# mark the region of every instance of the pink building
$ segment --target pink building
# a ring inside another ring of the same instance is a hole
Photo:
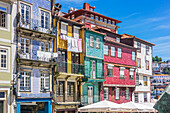
[[[106,100],[112,101],[118,103],[123,103],[131,101],[132,93],[135,89],[135,81],[136,61],[136,50],[134,47],[121,43],[120,44],[121,35],[117,34],[102,28],[102,27],[98,28],[93,28],[96,30],[106,34],[106,36],[104,39],[104,75],[106,80],[105,81],[103,84],[103,88],[102,88],[100,93],[101,97],[101,100],[108,99]]]

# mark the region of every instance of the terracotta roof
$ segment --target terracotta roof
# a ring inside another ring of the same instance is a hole
[[[121,23],[121,21],[108,17],[103,15],[96,12],[91,11],[83,9],[79,9],[81,10],[77,10],[70,13],[63,15],[66,16],[71,15],[78,12],[84,11],[98,15],[109,19],[112,20],[116,21],[117,23]]]
[[[117,42],[113,40],[110,40],[105,38],[104,40],[110,42],[114,43],[115,44],[129,48],[133,49],[138,50],[137,48],[127,45],[123,43]]]
[[[93,32],[103,35],[107,35],[104,33],[98,32],[98,31],[88,28],[84,26],[83,25],[82,30],[83,28],[89,30],[89,31],[93,31]]]
[[[104,27],[98,26],[91,28],[95,30],[97,29],[101,29],[107,31],[116,35],[122,36],[121,35],[113,32],[111,30]]]
[[[155,44],[149,42],[136,37],[135,36],[124,33],[125,34],[120,34],[123,35],[121,36],[126,35],[130,37],[121,37],[122,39],[129,38],[134,38],[141,41],[149,44],[153,46],[155,46]]]

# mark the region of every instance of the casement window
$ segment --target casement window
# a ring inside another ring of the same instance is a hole
[[[99,49],[100,47],[100,38],[96,38],[96,48]]]
[[[118,53],[117,56],[118,58],[122,58],[122,49],[120,48],[117,49]]]
[[[0,61],[1,59],[0,65],[0,69],[7,69],[7,65],[8,61],[7,63],[8,54],[8,50],[6,49],[0,49]]]
[[[138,102],[138,93],[134,93],[135,101],[137,104]]]
[[[104,99],[108,99],[107,100],[109,99],[109,91],[108,87],[104,87]]]
[[[133,78],[134,73],[134,69],[129,69],[129,79],[132,80],[133,80],[134,76]]]
[[[149,70],[149,61],[146,61],[146,70]]]
[[[45,11],[42,11],[41,9],[41,28],[49,29],[50,27],[49,28],[50,22],[50,13],[49,13]]]
[[[126,88],[125,93],[125,99],[128,100],[129,98],[129,88]]]
[[[138,58],[137,61],[137,67],[140,68],[141,68],[141,59]]]
[[[94,37],[92,36],[90,36],[90,47],[94,47]]]
[[[115,93],[115,99],[118,100],[120,99],[120,88],[116,88]]]
[[[107,76],[109,77],[113,77],[113,66],[108,64],[107,67]]]
[[[60,81],[56,83],[56,96],[63,96],[64,94],[64,81]]]
[[[7,21],[6,23],[7,19],[7,13],[2,11],[0,11],[0,27],[5,27],[3,28],[7,27]]]
[[[104,55],[108,55],[109,50],[108,49],[108,45],[104,45]]]
[[[74,38],[79,39],[79,29],[81,28],[74,26]]]
[[[41,42],[41,51],[44,51],[49,52],[49,43]]]
[[[20,91],[30,91],[31,89],[31,73],[29,72],[20,72]]]
[[[61,22],[61,34],[63,34],[67,35],[67,27],[68,23]]]
[[[7,96],[6,92],[0,92],[0,113],[6,113],[7,111],[6,107],[7,109],[6,101],[7,103],[6,94]]]
[[[91,60],[91,77],[92,79],[96,79],[96,62],[93,60]]]
[[[146,55],[149,55],[149,46],[146,45]]]
[[[147,76],[143,76],[144,86],[145,86],[149,85],[147,83]]]
[[[24,27],[29,28],[31,24],[31,7],[28,5],[21,3],[20,5],[21,19],[21,26]]]
[[[119,70],[119,77],[120,79],[124,79],[124,72],[125,68],[124,67],[120,67]]]
[[[41,78],[41,91],[45,91],[43,90],[48,91],[49,91],[50,79],[50,74],[45,73],[42,73],[40,74]]]
[[[118,37],[116,37],[116,42],[119,42],[120,44],[120,38]]]
[[[67,82],[67,96],[74,96],[74,83],[72,82]]]
[[[111,56],[114,56],[115,58],[115,54],[116,52],[115,47],[111,47]]]
[[[20,48],[22,53],[30,53],[30,40],[29,39],[21,38],[20,39],[20,44],[21,44]]]
[[[147,93],[144,93],[144,102],[147,102]]]
[[[132,52],[132,59],[134,62],[136,57],[135,56],[136,53],[133,51]]]
[[[137,46],[138,50],[136,51],[141,52],[141,43],[137,42]]]

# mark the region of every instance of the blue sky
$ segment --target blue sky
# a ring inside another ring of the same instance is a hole
[[[118,31],[119,34],[127,33],[128,34],[134,35],[139,38],[146,40],[157,45],[153,47],[153,56],[157,56],[162,57],[163,61],[166,60],[170,60],[170,0],[56,0],[56,2],[62,4],[62,11],[67,12],[70,7],[74,7],[75,8],[80,9],[83,7],[83,3],[86,2],[90,4],[91,6],[95,6],[96,7],[95,12],[101,13],[102,14],[119,20],[123,22],[117,25],[121,26],[120,27]]]

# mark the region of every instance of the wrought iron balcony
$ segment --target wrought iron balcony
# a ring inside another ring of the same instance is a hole
[[[43,24],[43,26],[39,26],[39,20],[37,19],[32,19],[28,20],[30,19],[27,20],[22,18],[19,18],[19,23],[18,23],[20,28],[23,28],[36,31],[42,32],[47,34],[56,35],[56,31],[55,28],[51,27],[50,29],[50,23],[48,26],[44,26]]]
[[[71,63],[63,62],[57,62],[57,72],[61,72],[75,74],[79,74],[84,75],[84,65],[80,64]]]

